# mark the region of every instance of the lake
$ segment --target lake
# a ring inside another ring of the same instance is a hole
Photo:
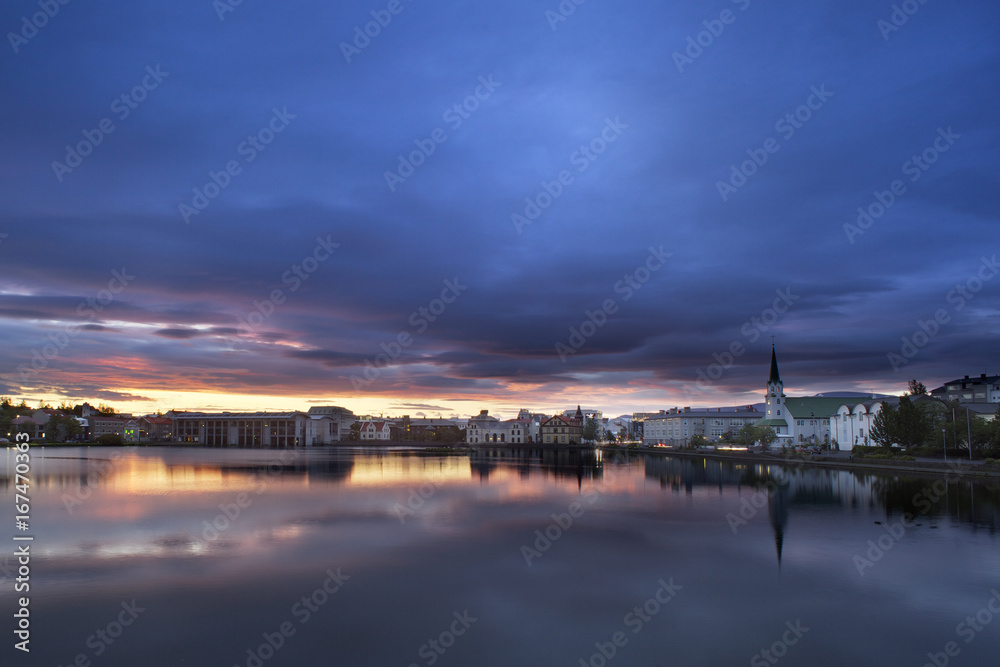
[[[32,447],[29,532],[15,529],[15,449],[5,449],[0,605],[6,623],[2,665],[156,666],[205,665],[256,667],[279,665],[408,666],[799,665],[995,665],[1000,647],[1000,483],[688,458],[582,450],[498,449],[455,455],[393,448],[280,451],[224,449]],[[14,650],[17,563],[14,548],[30,543],[30,654]],[[29,534],[34,542],[14,542],[12,536]]]

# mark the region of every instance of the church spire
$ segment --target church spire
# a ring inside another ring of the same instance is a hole
[[[773,384],[777,384],[781,382],[779,374],[774,345],[772,344],[772,352],[770,370],[770,374],[768,382],[769,385]]]

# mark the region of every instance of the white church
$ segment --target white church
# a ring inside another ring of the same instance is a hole
[[[816,445],[827,445],[835,449],[850,450],[856,445],[871,444],[869,434],[875,417],[881,409],[884,402],[895,403],[894,399],[863,399],[857,402],[852,398],[819,396],[813,397],[789,398],[785,396],[773,345],[769,377],[766,386],[765,415],[756,425],[774,428],[778,437],[771,448]]]

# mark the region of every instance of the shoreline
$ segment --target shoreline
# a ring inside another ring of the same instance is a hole
[[[687,458],[721,460],[745,463],[766,464],[774,464],[788,466],[810,466],[831,469],[840,469],[852,471],[895,472],[925,474],[937,477],[942,476],[951,476],[983,479],[1000,478],[1000,469],[991,469],[981,462],[967,462],[959,463],[903,461],[897,464],[879,460],[860,459],[852,461],[817,455],[807,458],[789,458],[764,453],[760,454],[732,454],[707,451],[702,452],[675,450],[666,450],[662,448],[635,448],[624,451]],[[601,447],[603,451],[623,451],[616,447]]]
[[[450,443],[432,443],[416,441],[360,441],[287,449],[294,450],[379,449],[402,448],[433,453],[470,453],[483,449],[524,449],[571,450],[598,449],[606,453],[631,453],[693,459],[706,459],[744,463],[781,465],[791,467],[802,466],[853,471],[889,472],[984,479],[1000,478],[1000,467],[992,467],[980,461],[970,462],[960,459],[956,462],[906,461],[895,463],[879,460],[860,459],[851,461],[844,458],[819,455],[791,458],[767,453],[753,454],[682,450],[646,447],[628,448],[612,445],[580,445],[555,447],[538,443],[527,443],[518,445]],[[172,443],[133,443],[118,445],[108,445],[87,442],[77,443],[32,443],[32,447],[49,447],[54,449],[72,447],[89,447],[107,449],[127,449],[139,447],[160,447],[172,449],[207,449],[261,451],[279,451],[278,449],[237,447],[206,447],[201,445]],[[2,443],[9,448],[15,443]]]

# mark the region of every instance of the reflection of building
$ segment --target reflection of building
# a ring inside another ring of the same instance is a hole
[[[575,481],[578,487],[585,481],[597,481],[603,479],[603,455],[600,450],[587,448],[556,448],[535,446],[537,447],[479,447],[473,450],[470,455],[471,472],[481,480],[487,479],[500,466],[511,468],[517,471],[522,479],[528,479],[535,475],[543,477],[553,476],[557,479],[567,479]]]
[[[257,412],[253,413],[194,413],[178,412],[172,413],[175,441],[212,447],[234,446],[256,448],[283,448],[332,444],[339,441],[339,426],[337,420],[326,416],[310,416],[302,411],[282,413]]]

